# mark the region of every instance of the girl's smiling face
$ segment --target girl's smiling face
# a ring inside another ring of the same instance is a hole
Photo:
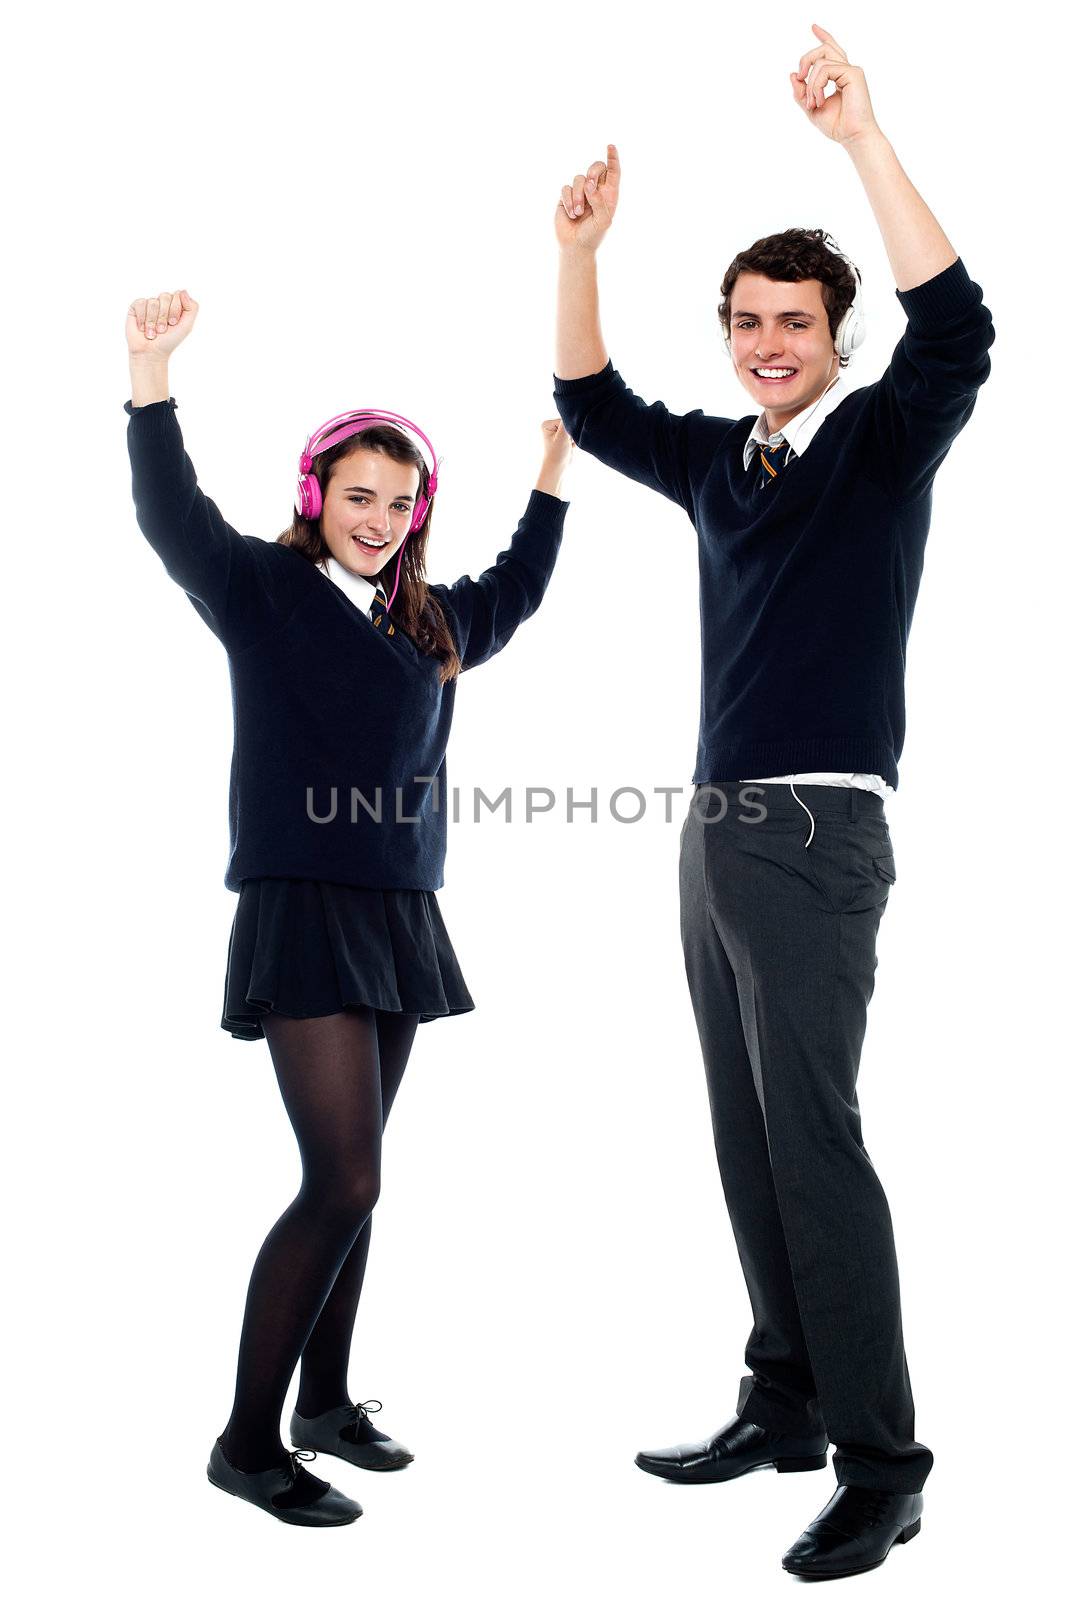
[[[334,468],[324,499],[320,522],[321,535],[331,555],[346,569],[372,580],[389,561],[409,531],[418,492],[420,474],[416,465],[397,462],[379,450],[359,448],[344,457]]]

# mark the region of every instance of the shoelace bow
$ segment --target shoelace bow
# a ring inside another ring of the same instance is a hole
[[[301,1469],[303,1461],[316,1459],[317,1451],[297,1448],[287,1452],[292,1462],[293,1477],[296,1477]]]
[[[347,1406],[347,1410],[351,1412],[352,1420],[357,1426],[361,1421],[368,1421],[370,1412],[377,1413],[383,1408],[380,1400],[372,1399],[364,1402],[354,1403]]]

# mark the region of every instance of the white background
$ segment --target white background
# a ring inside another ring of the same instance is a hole
[[[757,1473],[723,1486],[679,1489],[637,1472],[634,1450],[707,1435],[733,1411],[751,1315],[719,1182],[677,931],[676,854],[698,731],[696,539],[681,510],[584,457],[570,466],[565,544],[543,608],[500,657],[460,684],[449,776],[461,788],[618,789],[685,788],[670,826],[659,801],[640,824],[492,821],[452,828],[442,908],[479,1009],[421,1029],[385,1144],[385,1181],[351,1365],[352,1396],[384,1400],[383,1425],[418,1456],[405,1473],[371,1476],[326,1456],[313,1463],[366,1507],[355,1526],[322,1534],[290,1528],[208,1487],[203,1468],[229,1410],[247,1278],[261,1240],[299,1185],[299,1160],[264,1043],[237,1042],[218,1027],[233,895],[224,888],[230,713],[225,655],[140,536],[128,488],[124,314],[131,297],[185,285],[203,309],[170,374],[200,483],[241,531],[273,538],[288,521],[298,448],[318,421],[355,404],[390,406],[422,422],[445,458],[429,556],[434,580],[482,570],[506,542],[534,481],[551,390],[557,189],[615,141],[623,159],[622,206],[601,256],[604,334],[617,367],[643,396],[731,416],[753,409],[718,352],[715,313],[722,273],[736,251],[786,225],[826,226],[863,271],[870,330],[849,381],[876,379],[904,325],[881,240],[852,163],[793,104],[787,73],[815,40],[805,6],[582,5],[271,8],[190,2],[174,8],[60,5],[8,32],[6,330],[8,798],[9,1289],[6,1431],[31,1590],[95,1578],[117,1596],[327,1593],[492,1596],[783,1593],[780,1556],[832,1494],[835,1477]],[[922,1534],[868,1580],[909,1596],[1048,1564],[1059,1323],[1051,1312],[1058,1184],[1059,628],[1060,235],[1046,202],[1061,42],[1034,28],[1036,9],[835,3],[819,20],[866,71],[877,119],[986,297],[997,327],[990,379],[939,477],[908,666],[908,736],[889,816],[899,874],[885,919],[859,1088],[865,1138],[893,1208],[918,1438],[935,1452]]]

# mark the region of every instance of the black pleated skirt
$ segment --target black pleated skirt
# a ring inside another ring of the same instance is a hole
[[[261,1018],[267,1011],[300,1018],[328,1015],[352,1006],[419,1014],[421,1022],[474,1009],[433,892],[360,888],[323,881],[266,878],[245,880],[241,887],[230,937],[221,1027],[238,1039],[263,1039]]]

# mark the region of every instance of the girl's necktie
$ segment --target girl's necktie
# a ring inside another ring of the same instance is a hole
[[[379,590],[375,595],[370,611],[370,617],[374,627],[380,627],[384,629],[388,636],[394,635],[396,631],[394,624],[390,620],[387,608]]]

